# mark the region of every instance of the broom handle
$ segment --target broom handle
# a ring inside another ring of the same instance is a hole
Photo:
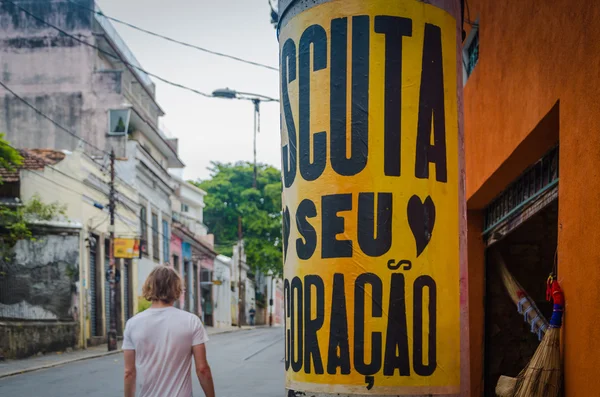
[[[549,325],[546,319],[529,296],[508,270],[504,261],[499,252],[494,251],[494,255],[500,269],[504,285],[511,299],[518,308],[519,313],[524,314],[524,321],[531,325],[531,333],[537,333],[540,340],[545,333]],[[518,296],[515,291],[511,291],[508,285],[511,284],[516,287],[516,291],[521,291],[524,296],[522,297]]]

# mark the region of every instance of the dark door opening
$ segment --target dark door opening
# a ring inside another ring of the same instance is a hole
[[[190,292],[189,273],[188,268],[190,264],[190,262],[186,260],[184,260],[183,267],[183,272],[184,276],[183,278],[185,286],[184,289],[186,291],[184,295],[184,310],[189,311],[190,311]]]
[[[124,288],[124,305],[124,311],[125,321],[132,317],[133,309],[132,304],[133,300],[132,291],[132,284],[131,286],[132,278],[132,260],[127,258],[124,262],[123,276]]]
[[[501,375],[516,377],[529,362],[539,344],[538,337],[531,330],[531,326],[524,321],[524,316],[519,314],[515,305],[508,295],[498,271],[498,264],[492,254],[494,250],[500,253],[510,273],[519,282],[541,311],[545,318],[549,321],[552,311],[552,304],[546,301],[546,279],[553,270],[557,247],[558,199],[554,200],[489,248],[487,254],[486,265],[485,330],[485,396],[494,396],[497,382]]]
[[[102,302],[101,295],[101,287],[100,289],[102,273],[100,266],[97,266],[98,260],[98,254],[97,245],[99,241],[99,237],[94,235],[90,237],[90,257],[89,273],[90,295],[90,333],[91,337],[95,337],[102,336],[102,305],[99,303]]]

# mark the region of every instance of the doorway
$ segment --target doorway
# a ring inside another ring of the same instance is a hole
[[[485,303],[484,387],[486,396],[494,396],[497,382],[501,375],[516,377],[529,362],[540,343],[537,334],[531,332],[531,325],[524,321],[524,316],[519,314],[516,306],[509,296],[500,276],[498,264],[495,255],[500,254],[508,270],[535,303],[545,318],[549,320],[552,313],[552,304],[546,301],[546,281],[550,273],[555,271],[555,260],[557,253],[558,223],[558,146],[548,153],[505,190],[486,210],[484,240],[487,246],[486,256]]]
[[[90,235],[89,252],[89,275],[90,295],[90,335],[92,338],[102,336],[102,305],[99,303],[102,302],[101,293],[101,281],[102,273],[98,265],[98,247],[99,237],[96,235]]]

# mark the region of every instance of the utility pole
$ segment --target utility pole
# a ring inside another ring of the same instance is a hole
[[[110,289],[110,301],[109,305],[110,319],[110,326],[108,334],[108,351],[113,351],[117,349],[116,313],[116,293],[115,289],[116,281],[116,270],[114,254],[114,240],[115,236],[114,232],[116,200],[115,179],[115,155],[114,150],[111,150],[110,157],[110,187],[109,200],[110,222],[110,242],[109,247],[110,251],[109,255],[110,261],[109,263],[110,267],[109,281]]]
[[[462,23],[461,0],[278,0],[277,36],[280,44],[281,142],[284,215],[295,214],[297,222],[283,222],[286,396],[427,396],[466,397],[470,395],[469,313],[462,101]]]
[[[275,280],[272,272],[271,271],[270,282],[270,292],[269,307],[270,305],[269,314],[269,326],[272,327],[273,323],[273,298],[274,280]]]
[[[242,218],[240,215],[238,218],[238,328],[241,328],[242,315],[244,312],[242,297],[242,236]]]
[[[256,158],[257,150],[257,133],[260,132],[260,99],[255,98],[251,100],[254,105],[254,128],[253,149],[254,153],[253,174],[253,188],[257,189],[257,156]]]

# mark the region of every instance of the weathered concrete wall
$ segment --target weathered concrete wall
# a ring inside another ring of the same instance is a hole
[[[77,320],[78,308],[73,306],[73,295],[76,291],[76,284],[79,280],[79,234],[70,235],[37,235],[35,241],[22,240],[17,243],[8,261],[0,257],[0,271],[2,275],[2,287],[0,291],[0,319],[73,321]]]
[[[3,82],[32,105],[70,131],[80,136],[95,146],[105,150],[115,146],[119,149],[117,155],[125,155],[124,138],[107,137],[108,121],[108,109],[120,106],[124,100],[121,91],[121,73],[117,71],[107,71],[102,67],[94,49],[63,35],[56,30],[34,19],[7,3],[1,3],[0,8],[0,70]],[[80,141],[35,113],[22,102],[4,89],[0,89],[0,130],[6,133],[9,140],[18,147],[43,147],[72,150],[76,148]],[[38,1],[16,1],[33,14],[91,44],[98,45],[96,38],[92,35],[93,23],[93,14],[65,0]],[[83,6],[93,8],[93,0],[78,0]],[[86,151],[96,153],[92,146],[86,146]]]
[[[64,351],[68,348],[73,348],[77,345],[79,324],[76,322],[52,323],[44,322],[0,322],[0,349],[6,358],[10,359],[19,358],[24,358],[42,352],[42,353],[60,351]]]
[[[7,358],[20,358],[40,352],[63,350],[77,345],[79,338],[79,297],[78,299],[80,246],[79,233],[61,234],[39,234],[31,241],[20,240],[6,258],[0,258],[0,334],[0,349]]]

